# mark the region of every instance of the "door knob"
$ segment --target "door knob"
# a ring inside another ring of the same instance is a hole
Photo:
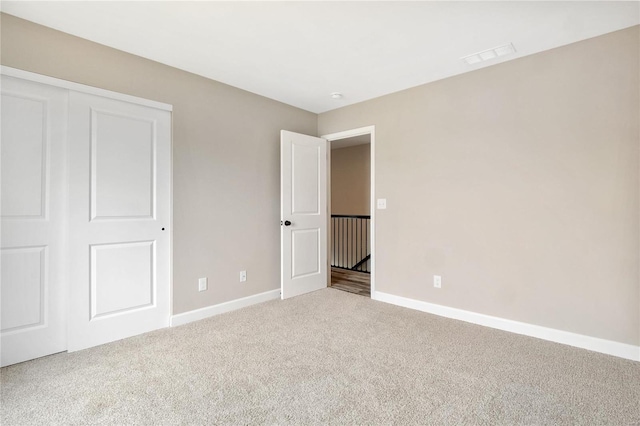
[[[292,223],[290,221],[286,220],[284,223],[285,226],[290,226]]]

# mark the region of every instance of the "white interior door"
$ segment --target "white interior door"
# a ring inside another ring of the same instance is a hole
[[[283,299],[318,290],[327,286],[327,140],[282,130],[281,136],[281,295]]]
[[[171,118],[170,112],[130,103],[71,91],[69,111],[70,240],[69,250],[72,267],[70,275],[69,351],[77,350],[113,341],[168,326],[170,313],[170,229]]]
[[[66,350],[66,289],[64,276],[65,206],[65,153],[68,91],[7,76],[2,76],[1,111],[1,268],[0,295],[1,301],[0,328],[1,366],[8,365]]]

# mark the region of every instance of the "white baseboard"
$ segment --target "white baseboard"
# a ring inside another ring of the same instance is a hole
[[[171,316],[170,326],[177,326],[200,320],[217,315],[264,302],[280,298],[280,289],[277,289],[242,298],[199,309]]]
[[[640,361],[640,346],[636,346],[578,334],[516,321],[491,316],[416,300],[380,292],[375,292],[373,299],[384,302],[437,315],[510,332],[585,349],[635,361]]]

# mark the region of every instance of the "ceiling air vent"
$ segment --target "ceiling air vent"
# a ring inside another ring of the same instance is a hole
[[[471,65],[514,53],[516,51],[512,43],[508,44],[489,49],[476,53],[460,58],[468,64]]]

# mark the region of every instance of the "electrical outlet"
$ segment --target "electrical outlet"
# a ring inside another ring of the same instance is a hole
[[[198,291],[204,291],[208,289],[208,280],[205,276],[204,278],[199,278],[198,283]]]
[[[441,288],[442,284],[442,280],[441,276],[438,275],[434,275],[433,278],[433,286],[436,288]]]
[[[247,272],[243,270],[244,271],[240,271],[240,282],[246,282],[247,278]]]

